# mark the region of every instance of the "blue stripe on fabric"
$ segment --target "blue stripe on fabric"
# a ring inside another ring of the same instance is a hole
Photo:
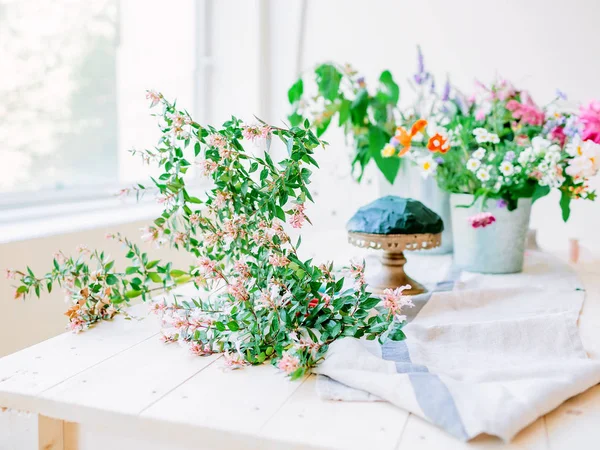
[[[395,362],[397,373],[408,374],[418,403],[426,418],[438,426],[462,440],[467,440],[468,436],[453,398],[450,392],[438,375],[429,372],[426,366],[412,363],[406,341],[388,341],[382,347],[382,358]],[[416,311],[409,318],[414,318],[431,297],[434,292],[446,292],[452,290],[461,273],[460,269],[454,266],[450,270],[446,280],[437,283],[432,291],[413,297]]]

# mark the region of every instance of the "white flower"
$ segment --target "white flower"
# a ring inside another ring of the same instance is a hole
[[[481,160],[485,155],[486,151],[484,148],[480,147],[474,152],[473,151],[472,157],[478,159],[476,160]]]
[[[514,172],[514,167],[512,163],[508,161],[503,161],[505,162],[502,162],[499,168],[500,172],[505,176],[509,176],[513,174]]]
[[[473,131],[473,135],[477,137],[478,136],[487,135],[488,133],[488,132],[485,128],[481,128],[481,127],[479,128],[475,128]]]
[[[489,180],[490,178],[490,173],[488,169],[486,168],[482,168],[480,169],[479,169],[476,175],[479,180],[483,182],[485,182]]]
[[[558,151],[552,150],[550,148],[547,154],[546,152],[545,159],[548,163],[554,164],[560,161],[561,156],[560,154],[560,150]]]
[[[542,161],[538,166],[538,170],[539,170],[542,172],[547,172],[550,167],[547,161]]]
[[[488,136],[488,142],[495,143],[493,144],[498,144],[500,141],[498,135],[493,133],[489,133]]]
[[[569,161],[569,165],[566,167],[565,172],[569,175],[574,178],[584,178],[595,175],[594,165],[591,159],[584,156],[580,156],[572,159]]]
[[[419,161],[419,165],[421,169],[421,174],[423,178],[427,178],[431,175],[434,174],[437,167],[436,163],[431,156],[426,157],[422,158]]]
[[[492,152],[489,154],[488,155],[488,161],[493,161],[495,159],[496,155],[496,153]]]
[[[578,137],[568,144],[566,149],[569,155],[576,157],[570,161],[569,166],[574,165],[574,167],[578,167],[583,168],[584,166],[589,168],[584,172],[588,174],[580,176],[591,176],[595,174],[600,167],[600,145],[590,140],[583,141]],[[588,160],[590,164],[586,164],[582,161],[574,162],[577,158],[582,158]]]
[[[545,139],[540,136],[536,136],[531,140],[533,150],[535,154],[539,155],[545,153],[549,148],[552,144],[549,140]]]
[[[472,158],[468,160],[466,165],[467,169],[473,172],[477,171],[480,167],[481,166],[481,162],[478,159]]]
[[[518,161],[520,165],[525,165],[532,160],[533,153],[533,149],[530,147],[521,152],[518,157]]]

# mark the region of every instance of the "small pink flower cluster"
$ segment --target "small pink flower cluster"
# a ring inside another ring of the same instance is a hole
[[[242,368],[248,364],[240,353],[236,352],[226,352],[223,356],[225,366],[230,369],[233,370]]]
[[[205,159],[200,161],[196,164],[199,166],[200,170],[202,176],[206,176],[207,177],[211,175],[216,171],[218,167],[217,163],[213,161],[208,159]]]
[[[404,306],[413,307],[414,305],[410,297],[402,294],[405,289],[410,289],[411,285],[405,285],[394,289],[384,289],[382,297],[382,306],[388,310],[390,314],[394,316],[400,322],[406,320],[405,316],[401,315],[401,311]]]
[[[364,264],[357,263],[352,261],[349,271],[351,275],[355,280],[355,288],[360,289],[366,284],[364,276]]]
[[[270,264],[274,267],[283,267],[287,266],[290,262],[288,258],[283,255],[279,254],[271,254],[269,257],[269,264]]]
[[[243,261],[239,260],[234,262],[234,271],[236,272],[237,276],[244,278],[249,278],[251,274],[250,269],[247,263]]]
[[[142,241],[154,244],[156,248],[160,247],[167,242],[167,240],[162,229],[155,227],[148,226],[140,228],[140,231],[142,231],[142,235],[141,237]]]
[[[473,228],[483,228],[494,223],[496,219],[491,212],[482,212],[472,216],[468,218],[468,220]]]
[[[298,229],[302,227],[306,219],[304,212],[305,208],[304,204],[296,204],[293,208],[293,213],[290,217],[289,221],[291,226]]]
[[[506,108],[513,113],[512,116],[516,119],[521,121],[521,122],[535,126],[540,126],[543,124],[545,116],[543,111],[538,108],[528,96],[525,103],[520,103],[514,99],[507,102]]]
[[[271,134],[272,130],[270,126],[266,125],[260,126],[243,126],[242,132],[244,139],[251,141],[255,141],[257,139],[267,139]]]
[[[298,357],[287,352],[284,352],[281,358],[277,364],[277,367],[284,372],[289,375],[300,367],[300,362]]]
[[[160,94],[152,90],[148,90],[146,93],[146,99],[151,100],[151,104],[150,107],[154,107],[155,106],[160,102],[162,98],[162,94]]]
[[[236,301],[241,302],[249,300],[249,294],[241,279],[237,279],[236,282],[227,286],[227,291]]]
[[[197,260],[197,264],[200,270],[203,274],[212,275],[215,271],[216,266],[216,262],[211,260],[207,257],[202,257]]]
[[[214,353],[209,344],[203,344],[199,342],[194,341],[189,343],[189,349],[191,353],[197,356],[205,356],[210,355]]]

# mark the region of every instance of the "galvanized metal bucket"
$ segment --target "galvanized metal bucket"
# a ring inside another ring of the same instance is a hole
[[[525,247],[530,217],[532,202],[530,198],[519,199],[517,209],[511,212],[504,206],[499,206],[496,200],[488,199],[484,207],[480,198],[473,204],[474,196],[467,194],[451,194],[450,201],[453,226],[454,250],[454,264],[467,271],[480,273],[501,274],[514,273],[522,271]],[[482,211],[489,212],[495,217],[495,222],[487,226],[475,228],[469,219]],[[467,208],[461,206],[473,205]]]

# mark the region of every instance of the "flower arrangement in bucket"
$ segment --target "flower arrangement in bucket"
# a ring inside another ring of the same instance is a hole
[[[423,146],[420,124],[428,121],[447,124],[457,111],[461,101],[447,79],[440,93],[438,92],[433,75],[426,70],[422,52],[418,46],[417,71],[407,82],[414,91],[414,101],[400,106],[400,88],[389,71],[383,71],[373,85],[367,83],[365,77],[348,64],[342,65],[331,63],[322,64],[296,81],[288,91],[288,99],[293,108],[289,118],[292,125],[297,125],[306,120],[311,121],[318,137],[322,136],[332,124],[337,124],[353,142],[352,168],[356,178],[360,182],[368,165],[374,161],[385,180],[383,192],[412,197],[421,201],[441,216],[446,226],[443,237],[441,251],[445,253],[452,249],[448,195],[438,189],[435,183],[418,176],[414,180],[410,172],[412,164],[402,166],[403,159],[393,148],[401,143],[405,153],[412,146]]]
[[[452,216],[456,263],[466,269],[479,272],[502,273],[518,272],[522,269],[525,240],[532,203],[549,193],[553,188],[561,192],[560,203],[563,220],[567,221],[570,214],[570,202],[574,199],[594,200],[597,194],[588,187],[588,179],[596,174],[600,166],[600,104],[594,102],[578,111],[570,110],[564,106],[564,94],[560,93],[555,100],[544,108],[538,107],[526,92],[518,90],[508,81],[502,80],[489,86],[478,84],[478,90],[446,125],[417,123],[427,145],[425,150],[421,148],[406,150],[399,138],[404,136],[402,129],[394,148],[394,153],[412,160],[419,164],[424,175],[435,177],[440,187],[451,193]],[[388,145],[380,151],[385,155],[393,153]]]
[[[301,377],[321,360],[332,342],[343,337],[404,340],[402,307],[410,304],[410,298],[402,295],[402,289],[385,291],[382,297],[371,296],[365,285],[363,264],[352,263],[348,270],[349,281],[334,272],[332,263],[318,266],[297,256],[300,239],[294,244],[288,233],[289,227],[300,228],[307,222],[304,205],[312,199],[308,186],[312,168],[317,166],[313,151],[323,144],[308,128],[308,122],[288,130],[263,124],[248,126],[234,117],[219,129],[200,125],[157,92],[148,92],[151,106],[162,108],[158,115],[162,136],[156,149],[140,152],[144,160],[157,163],[162,173],[153,181],[164,211],[152,224],[143,229],[143,240],[156,246],[169,245],[190,255],[190,266],[177,268],[171,263],[153,259],[136,244],[120,234],[108,235],[123,244],[129,264],[123,271],[103,252],[80,247],[75,257],[60,252],[55,255],[52,270],[39,278],[30,270],[9,270],[6,275],[18,281],[15,298],[48,292],[58,285],[64,289],[69,307],[66,313],[71,331],[79,332],[125,311],[124,307],[134,298],[146,300],[186,283],[193,283],[200,295],[186,299],[174,294],[153,302],[151,309],[162,318],[162,339],[167,343],[178,342],[197,355],[223,353],[226,364],[233,368],[270,361],[294,379]],[[197,198],[186,184],[186,173],[194,166],[212,181],[212,189]],[[288,155],[277,163],[270,155],[268,148],[273,138],[279,138]],[[268,145],[264,154],[250,151],[260,141]],[[132,191],[139,193],[148,192],[149,188],[138,184]]]

